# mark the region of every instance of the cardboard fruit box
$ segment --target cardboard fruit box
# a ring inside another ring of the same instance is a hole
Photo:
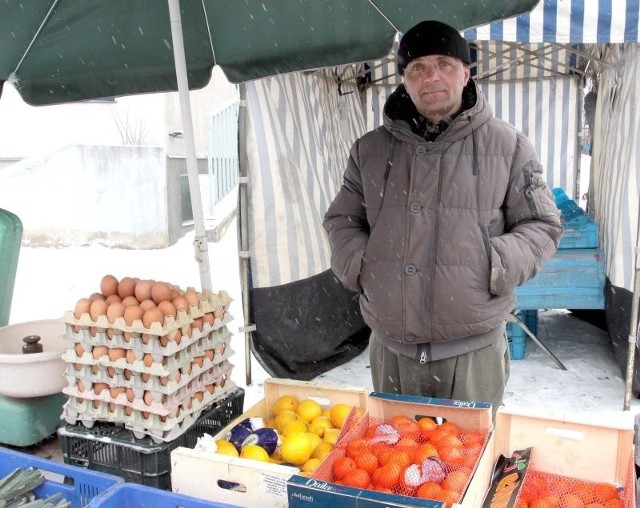
[[[497,412],[494,432],[490,439],[462,504],[466,507],[480,507],[490,486],[492,474],[499,455],[511,456],[513,452],[532,447],[529,470],[591,482],[607,482],[624,488],[624,504],[626,508],[635,508],[636,504],[633,440],[634,436],[633,417],[629,412],[600,417],[576,415],[569,418],[560,418],[535,412],[501,407]]]
[[[206,455],[199,451],[179,446],[171,452],[171,482],[173,491],[179,493],[210,500],[240,506],[287,507],[287,481],[291,476],[300,472],[298,467],[263,462],[217,454]],[[284,379],[266,379],[264,385],[264,398],[231,422],[214,437],[215,440],[226,439],[230,430],[246,418],[261,417],[267,420],[270,416],[270,409],[281,396],[293,395],[300,401],[310,397],[326,409],[335,404],[342,403],[365,409],[367,401],[367,391],[363,388],[357,388]]]
[[[390,394],[373,392],[367,399],[367,413],[363,419],[341,438],[334,449],[312,475],[308,477],[296,474],[290,478],[287,487],[290,508],[337,506],[359,508],[372,506],[414,506],[426,508],[445,508],[445,503],[441,500],[432,500],[351,487],[333,482],[332,463],[340,454],[344,455],[348,443],[364,436],[370,424],[387,422],[394,416],[405,416],[416,421],[426,416],[441,422],[445,421],[454,423],[466,431],[475,431],[484,436],[484,447],[488,443],[492,430],[491,405],[486,403]],[[485,448],[481,448],[479,457],[474,461],[476,466]]]

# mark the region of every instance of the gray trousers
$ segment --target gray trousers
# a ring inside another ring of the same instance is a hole
[[[503,402],[504,391],[510,372],[510,357],[506,333],[501,339],[486,347],[455,357],[421,364],[418,360],[392,352],[378,341],[374,330],[369,340],[371,373],[374,390],[380,392],[472,401],[491,402],[494,417],[498,408]]]

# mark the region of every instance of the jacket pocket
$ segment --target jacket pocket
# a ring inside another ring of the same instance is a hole
[[[493,260],[492,248],[488,228],[486,225],[480,223],[478,224],[480,231],[484,248],[487,258],[488,275],[487,280],[487,290],[492,296],[495,293],[492,291],[491,276],[492,272]]]

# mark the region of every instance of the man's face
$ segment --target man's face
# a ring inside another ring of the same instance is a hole
[[[462,91],[470,76],[470,69],[459,58],[441,55],[428,55],[412,60],[406,67],[404,73],[404,81],[405,87],[419,113],[432,123],[438,123],[444,118],[455,113],[460,109],[462,102]]]

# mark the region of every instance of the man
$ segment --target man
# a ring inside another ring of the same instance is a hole
[[[542,167],[530,142],[512,126],[496,118],[470,76],[470,53],[468,44],[454,28],[436,21],[424,21],[411,29],[401,38],[396,64],[404,82],[389,97],[384,108],[384,125],[364,135],[352,146],[341,189],[324,216],[331,247],[333,271],[346,287],[359,293],[362,316],[371,329],[370,356],[373,386],[376,391],[491,402],[494,413],[501,404],[509,372],[509,353],[504,321],[515,305],[515,288],[533,277],[545,261],[554,255],[562,233],[558,209],[542,177]]]

